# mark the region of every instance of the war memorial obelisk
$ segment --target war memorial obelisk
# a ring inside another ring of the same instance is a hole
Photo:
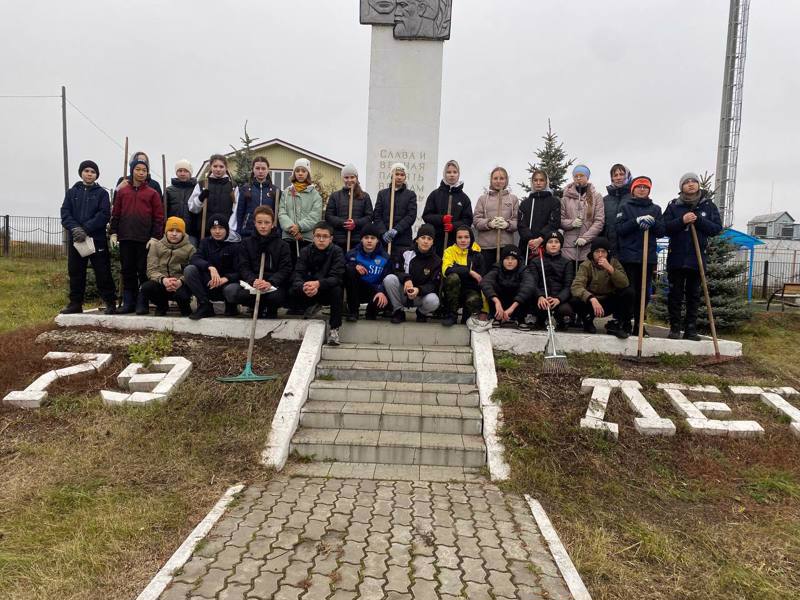
[[[390,166],[396,162],[403,162],[408,170],[407,184],[418,196],[418,216],[422,211],[427,195],[439,184],[438,155],[444,41],[450,38],[452,0],[360,0],[360,23],[372,25],[366,173],[365,187],[375,196],[378,190],[388,187]]]

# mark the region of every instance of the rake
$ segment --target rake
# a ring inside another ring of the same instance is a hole
[[[218,377],[216,381],[227,383],[254,382],[260,382],[273,380],[278,377],[274,375],[258,375],[253,372],[252,367],[252,360],[254,348],[254,342],[261,295],[261,291],[257,289],[253,313],[246,364],[242,373],[236,376],[222,377]],[[265,255],[263,252],[261,256],[259,272],[259,279],[263,279],[265,263]]]
[[[564,374],[568,372],[568,363],[566,355],[562,354],[557,351],[551,310],[549,304],[547,305],[548,321],[548,332],[549,338],[548,345],[550,349],[550,353],[544,355],[542,372],[545,374]],[[542,275],[542,279],[545,295],[545,299],[549,297],[546,280],[546,276],[543,259],[543,249],[541,245],[538,250]]]

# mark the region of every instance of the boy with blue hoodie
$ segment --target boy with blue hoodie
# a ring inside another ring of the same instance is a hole
[[[99,292],[106,305],[105,315],[115,314],[116,293],[112,275],[108,242],[106,236],[106,227],[110,219],[111,210],[108,192],[95,182],[99,176],[99,169],[96,163],[90,160],[85,160],[79,164],[79,174],[81,178],[66,194],[61,209],[61,225],[70,232],[74,242],[80,243],[91,237],[95,247],[95,252],[87,257],[83,258],[71,243],[68,248],[69,303],[60,313],[65,314],[81,313],[85,292],[87,266],[90,261],[94,270]]]
[[[347,320],[353,322],[358,320],[359,312],[359,305],[363,302],[367,303],[366,320],[375,320],[379,309],[385,309],[389,302],[384,285],[384,281],[387,275],[393,273],[393,264],[388,255],[384,250],[379,239],[380,228],[374,224],[368,224],[362,230],[360,243],[346,255],[345,284],[347,292],[348,313]]]

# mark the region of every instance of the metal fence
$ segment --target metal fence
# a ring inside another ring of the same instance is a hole
[[[61,225],[60,219],[56,217],[34,217],[4,215],[0,217],[0,256],[14,258],[59,259],[67,257],[67,248],[64,235],[65,231]]]

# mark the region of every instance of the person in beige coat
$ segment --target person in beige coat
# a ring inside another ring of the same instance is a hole
[[[564,191],[561,203],[561,226],[564,231],[564,245],[562,251],[562,255],[570,260],[577,261],[583,261],[588,256],[592,241],[602,233],[605,222],[605,215],[603,201],[603,197],[589,181],[591,171],[584,165],[577,165],[573,170],[573,182],[567,185]]]
[[[484,264],[488,267],[499,261],[499,251],[503,246],[514,243],[514,235],[518,227],[518,221],[519,199],[508,188],[509,177],[505,168],[497,166],[490,174],[490,186],[489,191],[478,198],[474,213],[473,225],[477,232],[476,241],[481,248]]]

